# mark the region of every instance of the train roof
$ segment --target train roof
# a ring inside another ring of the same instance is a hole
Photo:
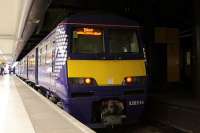
[[[87,14],[89,13],[83,14],[84,13],[80,14],[73,15],[67,18],[59,24],[66,24],[83,25],[94,25],[111,26],[122,26],[135,27],[139,27],[139,23],[135,21],[128,19],[127,18],[116,15],[110,14],[97,14],[91,13]]]

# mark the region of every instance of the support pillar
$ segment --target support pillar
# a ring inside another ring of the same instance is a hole
[[[195,20],[194,27],[194,42],[195,44],[193,50],[194,53],[193,58],[193,86],[195,93],[196,96],[199,100],[200,98],[200,1],[198,0],[194,0],[194,10],[195,8],[194,13],[195,14],[194,17],[195,17],[194,22]]]
[[[152,81],[153,77],[152,62],[153,62],[152,59],[152,46],[154,42],[154,27],[153,10],[153,0],[147,0],[149,1],[145,1],[145,3],[144,10],[145,8],[144,17],[144,40],[146,52],[147,64],[147,72],[149,80],[147,81],[149,81],[148,85],[149,89],[152,89],[153,83]]]

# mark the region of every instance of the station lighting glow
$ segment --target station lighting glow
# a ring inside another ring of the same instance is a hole
[[[83,30],[75,32],[80,35],[93,35],[98,36],[102,35],[102,32],[95,31],[95,29],[91,28],[83,28]]]

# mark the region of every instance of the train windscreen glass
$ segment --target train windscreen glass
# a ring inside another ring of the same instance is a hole
[[[99,29],[89,28],[78,28],[73,31],[73,38],[72,53],[90,54],[96,54],[103,53],[104,51],[104,46],[103,35],[103,31]]]
[[[129,30],[110,30],[109,33],[109,43],[110,47],[109,49],[111,54],[113,54],[130,53],[139,54],[139,47],[138,40],[136,32]]]

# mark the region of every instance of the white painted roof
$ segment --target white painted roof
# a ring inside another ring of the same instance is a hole
[[[20,32],[23,28],[25,19],[27,14],[24,12],[27,12],[27,3],[29,3],[33,0],[0,0],[0,41],[0,64],[3,60],[3,62],[12,62],[14,53],[16,49],[17,40],[19,40]]]

